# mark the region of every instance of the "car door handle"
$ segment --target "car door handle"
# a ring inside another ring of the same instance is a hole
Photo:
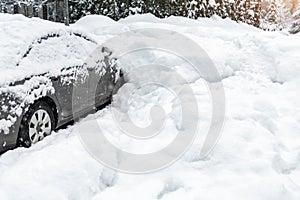
[[[58,77],[51,77],[52,82],[53,81],[57,81],[58,79]]]
[[[87,67],[88,72],[89,71],[91,71],[95,70],[95,67]]]

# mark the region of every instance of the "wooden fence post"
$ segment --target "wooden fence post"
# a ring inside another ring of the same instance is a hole
[[[69,26],[69,9],[68,0],[64,0],[64,22],[66,26]]]

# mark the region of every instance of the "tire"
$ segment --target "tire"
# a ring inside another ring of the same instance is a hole
[[[51,134],[52,130],[56,129],[55,128],[55,117],[51,108],[47,103],[42,101],[38,101],[30,107],[23,117],[21,123],[19,130],[18,141],[18,146],[27,147],[27,148],[43,139],[45,137]]]

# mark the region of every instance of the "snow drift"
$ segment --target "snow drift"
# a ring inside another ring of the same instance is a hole
[[[91,16],[74,25],[73,28],[90,31],[99,41],[113,36],[121,30],[130,30],[149,27],[169,29],[177,31],[197,42],[209,55],[217,67],[222,78],[225,89],[227,106],[226,121],[221,138],[212,154],[205,159],[198,160],[192,153],[198,148],[195,144],[185,157],[167,169],[155,173],[138,176],[118,173],[106,168],[98,163],[87,153],[76,135],[76,124],[56,133],[29,149],[17,149],[6,153],[0,157],[0,197],[5,200],[52,199],[96,200],[101,199],[187,199],[296,199],[300,199],[300,104],[297,98],[300,90],[300,34],[290,35],[284,32],[265,32],[247,25],[219,18],[192,20],[180,17],[172,17],[165,19],[157,19],[150,15],[136,15],[117,22],[106,20],[102,23],[103,17]],[[174,96],[161,88],[143,88],[132,96],[128,107],[132,120],[142,125],[148,122],[147,115],[152,104],[160,104],[169,112],[166,128],[158,140],[139,143],[123,136],[115,124],[109,107],[87,117],[97,117],[99,124],[114,144],[129,151],[149,152],[167,143],[176,133],[176,119],[180,116],[176,111],[179,107]],[[184,63],[173,59],[170,55],[148,52],[128,60],[127,66],[154,63],[168,64],[184,73]],[[188,83],[195,89],[201,115],[200,119],[205,129],[210,119],[210,109],[209,96],[203,84],[203,79]],[[114,99],[122,98],[117,94]],[[129,83],[123,87],[130,87]]]

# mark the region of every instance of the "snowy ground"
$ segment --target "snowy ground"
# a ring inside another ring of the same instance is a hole
[[[50,200],[57,199],[61,200],[140,199],[254,199],[300,199],[300,104],[297,98],[300,93],[300,35],[289,35],[283,32],[264,32],[246,25],[216,18],[195,20],[173,17],[163,20],[157,19],[148,14],[144,16],[132,16],[118,22],[115,22],[103,17],[89,17],[79,21],[75,28],[84,29],[102,39],[126,30],[149,27],[164,28],[177,31],[194,40],[208,53],[218,69],[222,77],[226,95],[226,119],[222,135],[213,153],[204,160],[184,158],[168,168],[152,174],[140,175],[133,175],[118,173],[104,167],[97,162],[86,152],[75,131],[76,124],[53,134],[29,149],[20,148],[3,154],[0,158],[0,200]],[[130,106],[131,117],[139,123],[146,119],[143,114],[148,111],[148,106],[158,102],[167,107],[173,102],[172,96],[161,89],[139,92],[132,98]],[[96,116],[106,134],[111,134],[117,137],[121,134],[113,123],[110,107],[88,117]],[[193,88],[198,88],[197,99],[204,114],[210,112],[207,92],[202,91],[202,80],[190,83]],[[162,54],[155,58],[156,62],[166,61],[172,64],[172,58]],[[167,127],[168,134],[177,129],[171,122]],[[147,62],[154,57],[140,57],[139,63]],[[204,122],[209,121],[209,116],[203,115],[200,120]],[[174,63],[174,67],[181,67],[180,63]],[[119,136],[120,144],[125,140]],[[167,134],[166,139],[172,138]],[[151,148],[145,147],[148,152]]]

